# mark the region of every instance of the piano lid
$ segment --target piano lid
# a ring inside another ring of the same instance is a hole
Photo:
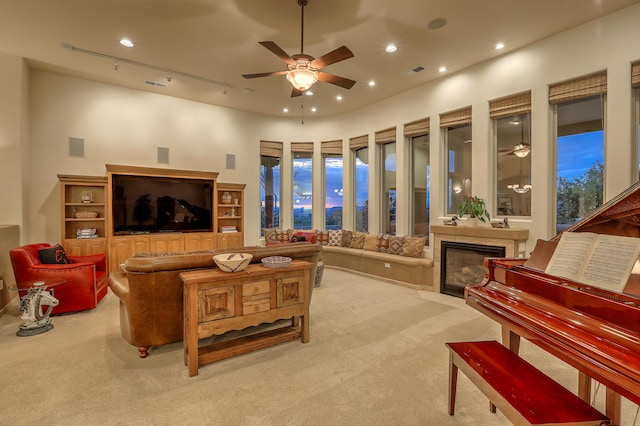
[[[640,180],[632,186],[598,208],[595,209],[582,219],[563,232],[592,232],[601,234],[605,234],[634,237],[640,237]],[[560,240],[561,233],[551,239],[555,241]]]

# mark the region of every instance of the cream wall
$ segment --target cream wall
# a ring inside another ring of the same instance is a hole
[[[22,58],[0,53],[0,105],[0,198],[2,202],[0,210],[0,224],[22,224],[27,208],[23,194],[25,190],[25,176],[28,169],[28,123],[27,119],[28,99],[28,70]]]
[[[29,143],[23,142],[18,153],[14,144],[9,159],[0,158],[0,168],[14,169],[26,144],[31,153],[28,164],[17,170],[17,175],[25,174],[25,190],[18,189],[13,182],[3,179],[0,192],[28,207],[23,225],[26,230],[24,242],[59,240],[59,197],[56,177],[57,173],[103,175],[106,163],[214,171],[220,172],[220,181],[247,183],[245,244],[255,244],[259,238],[259,143],[261,139],[285,142],[284,164],[290,164],[291,158],[287,152],[291,141],[312,141],[316,143],[315,164],[320,165],[320,141],[342,139],[347,159],[349,138],[369,134],[371,171],[379,161],[373,143],[375,131],[395,126],[400,142],[404,124],[427,116],[431,117],[432,211],[431,223],[438,223],[444,212],[444,152],[439,128],[439,114],[470,105],[473,109],[473,193],[487,199],[492,210],[495,196],[493,147],[490,139],[489,100],[528,90],[532,91],[533,220],[523,220],[513,225],[531,228],[530,249],[537,238],[547,238],[554,234],[552,227],[554,178],[552,115],[547,100],[547,85],[604,69],[608,70],[609,94],[607,99],[606,198],[611,198],[631,184],[636,166],[631,117],[630,63],[640,59],[640,51],[630,41],[640,39],[640,9],[638,5],[572,30],[406,92],[358,111],[333,117],[321,118],[306,117],[304,126],[298,119],[277,119],[79,79],[42,71],[32,71],[29,81]],[[398,218],[408,216],[408,173],[398,173]],[[1,71],[13,82],[21,82],[20,58],[0,56]],[[68,157],[68,137],[85,139],[85,158]],[[354,209],[348,201],[353,192],[346,183],[353,174],[350,161],[345,161],[345,214],[352,214]],[[291,203],[291,168],[284,166],[282,204]],[[156,147],[170,147],[170,165],[157,165]],[[314,167],[314,193],[321,194],[321,167]],[[226,153],[236,154],[236,170],[224,170]],[[370,205],[378,205],[380,200],[371,176]],[[20,115],[5,120],[18,134]],[[291,211],[283,210],[283,227],[291,226]],[[402,162],[407,155],[405,144],[398,143],[398,157]],[[398,233],[405,233],[409,223],[403,219],[398,221]],[[321,210],[323,203],[322,197],[314,197],[314,210]],[[370,219],[371,231],[375,231],[379,218],[375,214]],[[314,218],[316,228],[321,226],[320,214]],[[25,96],[17,96],[16,102],[26,104]],[[11,105],[2,99],[0,106]]]

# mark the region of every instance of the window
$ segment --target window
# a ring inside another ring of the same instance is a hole
[[[411,174],[410,183],[410,193],[414,195],[410,198],[410,206],[409,235],[423,237],[427,237],[426,245],[429,246],[430,185],[429,122],[429,118],[428,118],[409,123],[404,125],[404,134],[405,138],[409,138],[409,146]]]
[[[313,166],[312,156],[313,152],[313,143],[292,143],[293,181],[293,223],[294,229],[312,229],[312,188]]]
[[[260,150],[261,154],[260,169],[260,189],[261,211],[261,235],[264,235],[264,228],[276,228],[280,227],[280,216],[281,170],[280,166],[282,151],[282,142],[273,142],[261,141]]]
[[[602,204],[603,198],[604,148],[604,120],[606,85],[606,73],[600,73],[550,87],[549,100],[556,108],[557,133],[556,150],[557,167],[556,172],[556,232],[560,232],[579,220],[592,210]]]
[[[640,180],[640,64],[634,64],[632,67],[632,72],[631,81],[633,89],[634,101],[634,123],[636,142],[638,158],[637,157],[638,165],[638,180]]]
[[[376,132],[375,139],[376,143],[379,147],[381,155],[380,173],[381,179],[380,183],[381,197],[380,209],[381,225],[381,232],[386,234],[395,235],[396,231],[396,145],[395,141],[396,137],[396,127]]]
[[[353,154],[354,162],[354,192],[355,204],[355,231],[368,232],[368,181],[369,171],[368,136],[364,136],[353,138],[350,141],[350,148]]]
[[[329,230],[337,230],[342,229],[343,205],[343,169],[342,146],[342,141],[336,141],[322,142],[321,149],[324,166],[325,206],[325,224],[324,229]]]
[[[495,141],[497,170],[496,175],[496,214],[504,216],[531,216],[531,148],[531,91],[496,100],[490,101],[490,116],[493,126],[493,136]]]
[[[467,195],[473,195],[471,182],[472,170],[472,142],[471,107],[440,115],[440,125],[444,134],[447,157],[446,165],[447,187],[446,214],[457,214],[457,209]]]
[[[413,204],[412,217],[410,223],[410,234],[414,236],[429,236],[430,185],[429,135],[424,135],[411,138],[412,174],[412,191],[413,195],[412,204]]]

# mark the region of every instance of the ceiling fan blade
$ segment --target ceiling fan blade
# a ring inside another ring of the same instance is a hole
[[[295,59],[293,59],[282,49],[273,41],[262,41],[258,43],[260,44],[269,50],[277,56],[286,63],[290,65],[296,65]]]
[[[349,89],[354,85],[355,85],[356,81],[342,77],[318,71],[317,74],[319,80],[325,82],[333,84],[344,88]]]
[[[292,88],[291,97],[297,97],[302,96],[303,92],[295,88]]]
[[[332,64],[355,56],[346,46],[342,46],[318,58],[314,59],[311,63],[311,67],[318,69],[320,69]]]
[[[287,71],[277,71],[275,72],[256,73],[254,74],[243,74],[242,76],[247,79],[264,77],[278,75],[283,75],[287,73]]]

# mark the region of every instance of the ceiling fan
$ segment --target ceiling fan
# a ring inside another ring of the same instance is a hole
[[[520,120],[521,133],[521,137],[520,142],[516,144],[510,149],[500,150],[499,154],[514,155],[520,158],[524,158],[529,154],[531,149],[529,143],[525,142],[524,135],[524,119]]]
[[[350,89],[356,82],[350,79],[322,72],[321,69],[327,66],[355,56],[346,46],[342,46],[318,58],[313,57],[304,53],[304,7],[308,4],[308,0],[297,0],[297,4],[301,6],[301,46],[300,53],[290,56],[273,41],[262,41],[258,43],[272,52],[287,64],[288,70],[253,74],[243,74],[243,77],[248,79],[279,75],[286,75],[287,80],[293,85],[292,97],[300,96],[303,92],[307,90],[318,80],[329,83],[348,89]]]

